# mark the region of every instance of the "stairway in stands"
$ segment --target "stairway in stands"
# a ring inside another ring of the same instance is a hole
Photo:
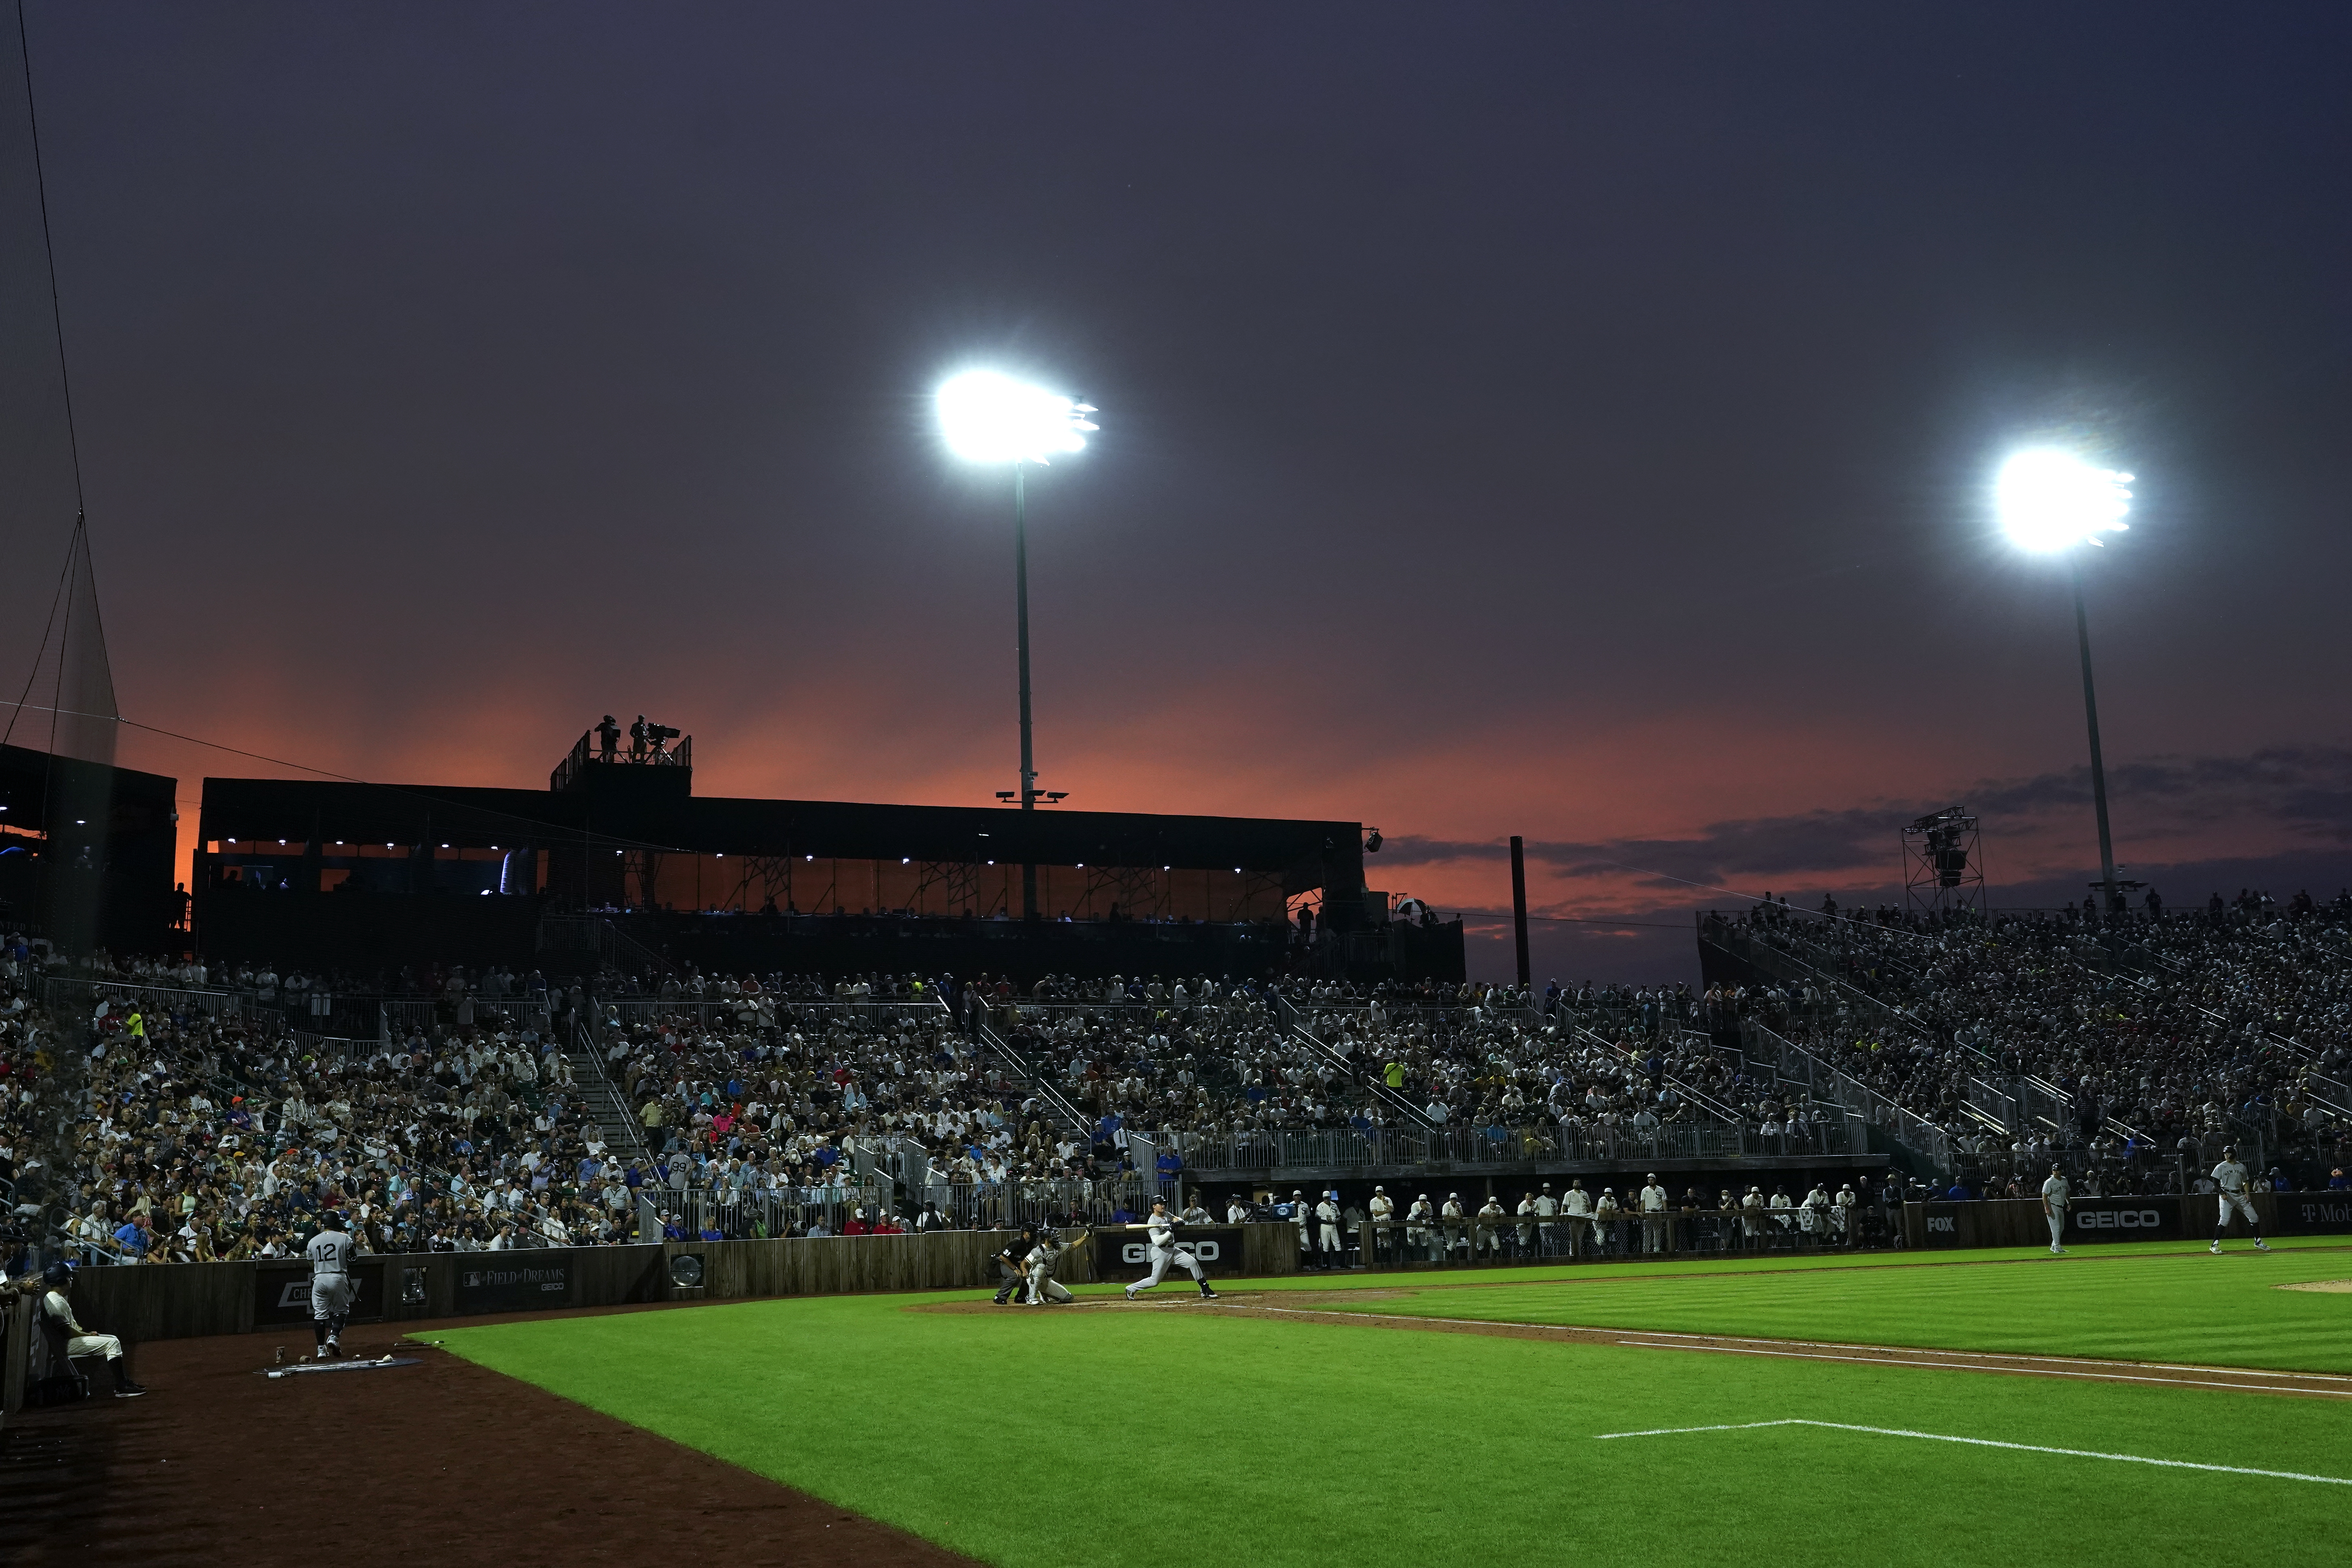
[[[642,1126],[618,1086],[605,1074],[602,1055],[582,1033],[576,1033],[565,1054],[574,1075],[573,1091],[587,1119],[600,1127],[609,1148],[624,1162],[641,1157],[650,1164],[651,1157],[643,1137]]]

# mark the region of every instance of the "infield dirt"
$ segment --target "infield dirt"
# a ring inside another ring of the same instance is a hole
[[[14,1416],[0,1434],[0,1561],[13,1565],[236,1564],[238,1568],[369,1568],[699,1561],[832,1568],[946,1568],[969,1559],[434,1349],[414,1350],[420,1365],[270,1380],[260,1374],[282,1343],[289,1359],[311,1352],[309,1333],[264,1334],[158,1342],[136,1351],[136,1374],[152,1391],[143,1399],[114,1400],[98,1368],[91,1401]],[[354,1329],[347,1338],[353,1355],[373,1357],[450,1323]]]

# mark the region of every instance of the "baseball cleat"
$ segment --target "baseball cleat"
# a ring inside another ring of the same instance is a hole
[[[119,1398],[132,1398],[142,1396],[147,1391],[143,1386],[133,1383],[127,1383],[114,1390],[113,1396]]]
[[[314,1353],[314,1360],[323,1361],[328,1358],[329,1352],[328,1348],[323,1344],[317,1347]]]
[[[2223,1250],[2221,1242],[2217,1239],[2210,1244],[2210,1252],[2214,1255],[2221,1255]]]
[[[2256,1250],[2264,1251],[2270,1250],[2263,1238],[2257,1237],[2254,1241],[2253,1246]]]
[[[1123,1295],[1127,1300],[1131,1301],[1136,1299],[1136,1292],[1132,1287],[1123,1289]]]
[[[1219,1294],[1212,1289],[1204,1289],[1202,1293],[1202,1299],[1209,1300],[1220,1299]]]
[[[2054,1245],[2050,1249],[2053,1255],[2063,1255],[2068,1250],[2062,1247]]]

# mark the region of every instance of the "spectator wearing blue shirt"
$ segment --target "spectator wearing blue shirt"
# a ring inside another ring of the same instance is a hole
[[[2352,1190],[2352,1178],[2347,1178],[2343,1169],[2338,1167],[2332,1170],[2328,1185],[2330,1191],[2342,1191]]]
[[[114,1238],[120,1250],[127,1257],[133,1259],[144,1259],[153,1240],[148,1216],[144,1212],[132,1215],[131,1219],[115,1231]]]
[[[1944,1196],[1946,1201],[1958,1202],[1973,1201],[1974,1195],[1964,1184],[1957,1180]]]

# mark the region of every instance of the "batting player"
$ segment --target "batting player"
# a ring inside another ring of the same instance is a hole
[[[321,1227],[304,1249],[311,1268],[311,1289],[314,1328],[317,1342],[314,1359],[322,1360],[343,1353],[339,1338],[356,1300],[357,1283],[349,1270],[355,1246],[344,1231],[342,1215],[330,1208],[321,1217]]]
[[[1082,1244],[1091,1233],[1084,1230],[1075,1240],[1065,1243],[1055,1228],[1049,1226],[1040,1231],[1033,1247],[1025,1258],[1027,1289],[1023,1304],[1031,1305],[1067,1303],[1073,1300],[1072,1292],[1053,1278],[1055,1268],[1063,1254],[1069,1248]]]
[[[1156,1199],[1146,1225],[1151,1269],[1149,1279],[1125,1286],[1125,1298],[1132,1301],[1139,1292],[1158,1286],[1171,1263],[1190,1272],[1203,1299],[1217,1300],[1217,1294],[1211,1287],[1192,1248],[1177,1241],[1176,1224],[1164,1199]]]
[[[2054,1163],[2040,1191],[2051,1237],[2050,1251],[2054,1255],[2063,1254],[2067,1250],[2063,1245],[2063,1236],[2070,1196],[2069,1185],[2059,1165]]]
[[[2253,1235],[2255,1249],[2270,1251],[2261,1235],[2258,1217],[2247,1192],[2247,1168],[2238,1161],[2235,1146],[2224,1146],[2221,1161],[2210,1173],[2218,1186],[2216,1231],[2209,1250],[2217,1256],[2222,1252],[2221,1241],[2228,1228],[2233,1209],[2243,1216]]]

